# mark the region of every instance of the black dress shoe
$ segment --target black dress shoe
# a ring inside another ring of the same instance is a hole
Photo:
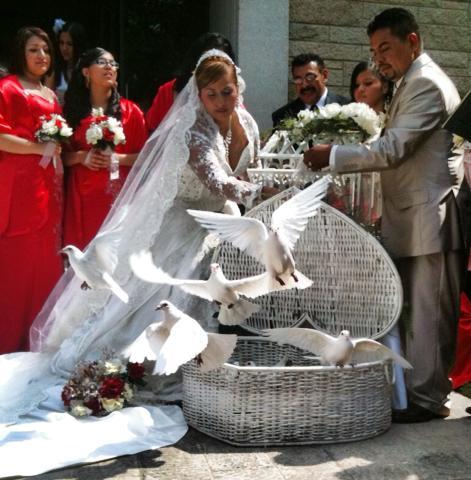
[[[449,410],[445,408],[443,413],[437,413],[427,409],[417,404],[409,403],[408,409],[402,410],[392,410],[392,423],[413,423],[426,422],[435,419],[441,419],[446,418],[449,414]]]

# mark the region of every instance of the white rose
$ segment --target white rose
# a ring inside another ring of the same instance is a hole
[[[51,120],[43,123],[43,127],[42,128],[45,133],[49,135],[53,135],[57,133],[58,132],[58,128],[55,123],[55,120],[53,119]]]
[[[315,113],[310,110],[306,109],[300,111],[297,116],[300,124],[302,125],[300,126],[304,126],[308,123],[315,118]]]
[[[111,399],[101,398],[101,403],[104,409],[108,412],[113,412],[113,411],[122,409],[124,405],[124,399],[122,398],[115,398]]]
[[[80,402],[74,403],[76,402],[71,402],[72,406],[70,413],[75,417],[89,416],[92,414],[92,410],[86,407]]]
[[[118,128],[121,127],[121,122],[117,120],[117,119],[113,117],[109,117],[107,120],[107,125],[109,129],[113,131]]]
[[[114,359],[112,360],[108,360],[104,362],[103,369],[103,373],[106,375],[110,375],[115,374],[122,373],[126,372],[126,368],[119,359]]]
[[[363,103],[352,103],[342,106],[341,115],[346,118],[351,118],[364,130],[371,136],[377,134],[380,129],[380,119],[374,110],[370,108],[367,104]]]
[[[102,130],[98,125],[94,124],[93,124],[87,129],[86,134],[86,138],[87,144],[95,145],[101,138],[102,140],[103,133],[102,135]]]
[[[125,141],[125,137],[123,129],[121,127],[117,127],[113,130],[114,132],[114,139],[113,141],[115,145],[126,142]]]
[[[341,111],[341,107],[339,104],[335,103],[330,103],[332,104],[328,104],[323,107],[319,107],[319,116],[322,118],[329,119],[337,116]]]
[[[60,135],[63,137],[68,137],[72,136],[73,132],[72,128],[66,125],[63,125],[60,131]]]

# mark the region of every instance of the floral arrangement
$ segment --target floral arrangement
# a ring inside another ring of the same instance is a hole
[[[39,126],[35,133],[36,139],[40,142],[49,142],[62,143],[67,142],[74,132],[68,125],[65,119],[59,114],[52,113],[43,115],[39,119]]]
[[[126,140],[121,122],[113,117],[105,115],[102,108],[93,108],[90,120],[90,124],[86,132],[86,138],[87,144],[91,145],[95,148],[103,150],[109,149],[114,150],[117,145],[124,144]]]
[[[39,164],[42,168],[46,169],[52,160],[54,167],[59,175],[62,175],[63,171],[62,163],[59,157],[54,154],[56,148],[56,144],[67,142],[74,132],[68,125],[65,119],[59,114],[51,113],[53,114],[45,114],[39,117],[39,124],[37,129],[35,132],[35,137],[39,143],[47,143],[45,150]]]
[[[85,362],[78,364],[70,378],[63,388],[61,396],[63,402],[68,411],[75,417],[90,416],[104,416],[127,405],[134,395],[135,390],[138,385],[144,385],[144,366],[140,363],[124,363],[111,352],[105,352],[101,360],[89,362]]]
[[[120,144],[124,144],[126,141],[123,129],[122,123],[113,117],[105,115],[103,109],[101,108],[93,108],[90,120],[90,124],[86,131],[86,142],[94,148],[102,150],[110,154],[110,181],[119,179],[119,160],[117,156],[114,152],[115,147]],[[91,152],[89,152],[85,161],[87,163]]]
[[[312,140],[319,136],[324,136],[327,134],[338,136],[355,134],[354,135],[358,136],[360,141],[364,141],[380,132],[382,119],[376,112],[367,105],[363,103],[352,103],[345,105],[340,105],[336,103],[332,103],[319,108],[315,111],[307,110],[303,110],[299,112],[296,118],[290,118],[282,121],[279,128],[288,132],[291,139],[299,143],[306,141]]]

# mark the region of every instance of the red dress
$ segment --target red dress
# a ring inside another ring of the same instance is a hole
[[[103,222],[123,184],[131,168],[127,166],[120,166],[119,179],[110,181],[110,174],[108,169],[93,171],[81,164],[75,164],[67,169],[66,196],[64,224],[64,245],[73,244],[82,250],[95,235]],[[120,102],[122,114],[121,120],[126,140],[125,144],[116,146],[115,153],[138,153],[146,141],[148,134],[143,114],[136,104],[121,97]],[[75,129],[70,145],[72,151],[89,151],[91,146],[86,143],[86,131],[90,122],[85,118]]]
[[[59,253],[61,236],[62,176],[57,176],[52,161],[45,169],[38,165],[42,156],[31,154],[16,154],[0,151],[0,335],[0,353],[5,353],[28,349],[28,333],[31,324],[62,272],[63,262]],[[0,79],[0,133],[13,135],[33,141],[40,115],[51,113],[60,113],[61,109],[57,101],[52,103],[37,94],[27,94],[14,74]]]
[[[465,293],[461,293],[461,313],[459,321],[457,342],[455,364],[453,369],[450,375],[453,383],[453,388],[455,389],[467,383],[471,382],[471,302]]]
[[[176,80],[176,78],[160,86],[150,108],[145,115],[147,125],[150,131],[155,130],[161,122],[169,110],[173,103],[175,94],[174,87]]]

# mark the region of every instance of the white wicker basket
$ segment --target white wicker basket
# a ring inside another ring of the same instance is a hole
[[[245,367],[228,363],[223,368],[207,373],[201,373],[194,360],[183,367],[183,383],[184,389],[183,408],[186,420],[192,426],[202,432],[231,444],[241,446],[264,445],[284,445],[346,442],[370,438],[386,431],[391,424],[390,393],[391,368],[389,363],[376,362],[343,368],[320,366],[313,360],[307,360],[303,351],[288,345],[281,346],[260,337],[239,337],[237,347],[231,360],[242,365],[249,360],[264,367]],[[288,357],[296,367],[274,367],[281,357]]]
[[[257,168],[248,168],[248,175],[251,182],[284,190],[293,186],[302,187],[308,183],[316,180],[329,172],[315,172],[308,169],[303,165],[303,151],[309,147],[307,141],[297,144],[286,131],[275,131],[260,151],[258,157],[261,165]],[[332,174],[333,182],[326,202],[343,212],[372,233],[379,236],[379,219],[382,213],[382,199],[379,172],[363,172],[365,173]],[[327,133],[323,135],[319,134],[311,139],[311,143],[359,143],[358,133],[345,133],[336,135]]]
[[[391,423],[389,362],[374,362],[341,369],[322,366],[304,358],[307,353],[290,346],[280,346],[259,337],[240,337],[232,359],[221,368],[203,375],[193,361],[183,366],[184,414],[189,424],[201,431],[232,444],[241,445],[258,445],[341,442],[369,438],[385,431]],[[297,268],[314,281],[313,286],[305,290],[291,290],[273,293],[255,300],[263,308],[246,322],[245,328],[256,333],[263,329],[277,327],[292,327],[304,322],[334,335],[347,328],[356,337],[380,338],[396,323],[402,304],[402,288],[397,271],[382,246],[353,221],[330,206],[323,204],[318,214],[309,220],[307,228],[297,243],[295,253]],[[253,259],[224,242],[215,252],[214,260],[220,262],[228,279],[260,273],[264,268]],[[268,223],[272,211],[296,190],[290,189],[261,204],[247,214]],[[293,367],[274,367],[286,355],[293,361]],[[250,360],[256,363],[254,367],[243,366]]]

